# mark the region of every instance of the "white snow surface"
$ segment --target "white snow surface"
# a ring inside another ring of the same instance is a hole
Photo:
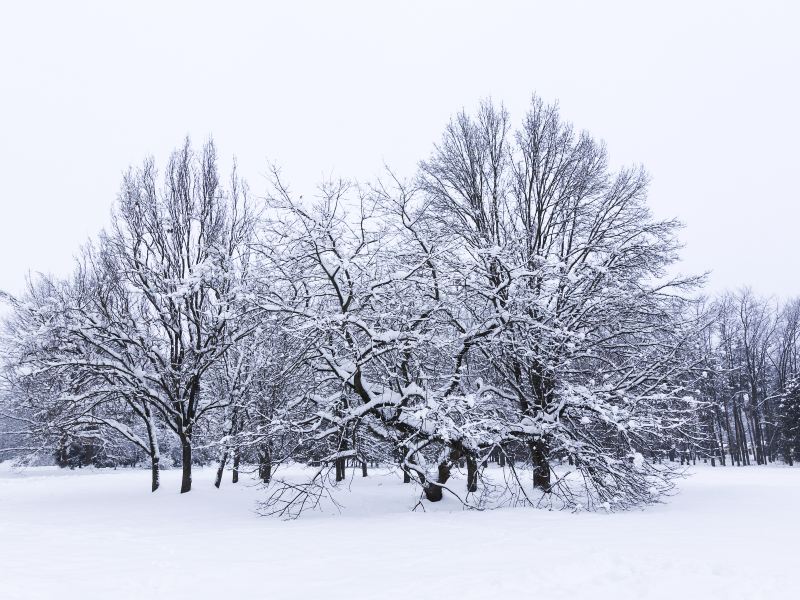
[[[308,514],[293,522],[258,516],[254,509],[265,493],[246,478],[234,487],[227,479],[220,490],[212,488],[213,469],[197,470],[192,493],[179,496],[179,471],[165,471],[160,492],[150,494],[147,470],[63,470],[40,467],[18,471],[0,464],[0,597],[4,599],[171,599],[334,599],[485,598],[589,599],[800,598],[800,576],[797,572],[800,494],[800,469],[784,467],[697,467],[669,502],[643,510],[612,514],[559,512],[527,508],[464,512],[452,498],[425,512],[411,512],[419,493],[410,485],[403,485],[395,474],[375,471],[367,478],[354,477],[338,497],[345,508]]]

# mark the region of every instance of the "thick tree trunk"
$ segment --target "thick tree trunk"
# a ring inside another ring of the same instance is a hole
[[[427,484],[423,489],[427,500],[431,502],[438,502],[442,500],[443,496],[443,488],[437,485],[433,484]]]
[[[338,482],[343,481],[346,477],[346,458],[335,458],[336,481]],[[340,452],[349,450],[348,439],[343,439],[340,443],[339,450]]]
[[[214,484],[216,488],[220,488],[224,471],[228,456],[228,452],[226,448],[222,453],[220,459],[217,471],[215,478]]]
[[[159,466],[160,458],[157,453],[155,454],[151,454],[151,491],[154,492],[159,488],[160,484],[160,475]]]
[[[151,492],[155,492],[160,487],[160,450],[158,442],[157,433],[148,407],[145,405],[144,413],[146,417],[146,429],[148,438],[149,454],[151,461]]]
[[[431,502],[437,502],[442,500],[443,496],[444,486],[451,476],[452,468],[463,456],[463,449],[457,447],[451,449],[448,456],[438,464],[436,483],[428,481],[423,478],[421,482],[426,499]]]
[[[736,403],[734,403],[734,416],[739,448],[739,452],[743,464],[749,466],[750,462],[749,450],[747,442],[747,436],[742,417],[742,408]]]
[[[363,477],[367,477],[368,475],[368,471],[367,462],[362,460],[361,462],[362,476]]]
[[[238,447],[234,447],[233,454],[233,464],[232,483],[234,484],[238,483],[239,477],[240,454],[240,450]]]
[[[450,461],[445,461],[439,464],[437,480],[435,483],[429,482],[423,482],[423,490],[428,501],[433,502],[441,501],[443,497],[443,486],[448,480],[451,474],[452,467]]]
[[[541,439],[534,442],[530,443],[530,451],[533,468],[533,484],[534,488],[549,492],[551,483],[551,471],[547,455],[547,445],[545,440]]]
[[[182,454],[182,476],[180,493],[186,493],[190,491],[192,484],[192,445],[190,436],[185,436],[181,438]]]
[[[762,425],[759,411],[757,406],[754,406],[752,410],[753,430],[757,464],[767,464],[765,446],[762,431]]]
[[[269,483],[271,479],[272,466],[271,461],[271,452],[268,444],[263,444],[259,452],[259,478],[265,483]]]

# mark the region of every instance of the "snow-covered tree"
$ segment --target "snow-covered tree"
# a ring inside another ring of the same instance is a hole
[[[446,239],[458,239],[465,255],[481,265],[482,278],[467,281],[473,297],[490,298],[500,330],[488,338],[481,351],[493,367],[496,384],[517,402],[517,414],[512,436],[527,444],[534,469],[534,486],[569,498],[572,494],[568,479],[551,480],[550,459],[560,455],[569,456],[585,482],[588,499],[625,505],[648,500],[670,474],[642,459],[642,453],[657,447],[664,431],[682,428],[696,409],[684,376],[690,366],[686,349],[696,325],[684,319],[684,299],[695,280],[668,276],[668,269],[678,256],[677,222],[652,219],[646,204],[647,176],[639,167],[610,171],[605,146],[561,120],[558,108],[535,97],[519,128],[513,132],[505,110],[486,101],[474,118],[463,113],[450,123],[430,159],[421,164],[420,184],[432,209],[426,212]]]
[[[535,98],[521,128],[513,135],[506,112],[486,102],[474,119],[462,113],[450,125],[413,186],[393,180],[391,186],[355,191],[344,184],[326,186],[317,205],[301,204],[278,182],[272,271],[283,274],[263,306],[294,318],[287,332],[306,342],[319,377],[303,395],[309,417],[296,424],[317,442],[327,440],[329,450],[321,462],[329,464],[357,454],[355,439],[360,427],[396,447],[405,470],[415,474],[429,500],[439,500],[452,470],[463,461],[467,466],[468,492],[476,491],[477,470],[496,449],[525,445],[533,468],[534,486],[568,503],[597,502],[623,507],[653,500],[669,486],[672,470],[644,459],[660,449],[666,438],[688,434],[700,404],[694,389],[692,344],[699,321],[688,316],[686,297],[695,280],[668,276],[667,270],[677,257],[676,222],[653,220],[646,207],[646,176],[639,168],[610,172],[604,147],[560,120],[557,109]],[[580,476],[552,478],[550,462],[566,456]]]
[[[135,326],[134,331],[119,332],[124,345],[134,345],[144,361],[141,378],[146,384],[147,401],[180,440],[183,470],[181,493],[191,490],[192,440],[196,423],[207,413],[225,405],[227,398],[203,396],[203,378],[214,365],[221,360],[232,343],[250,333],[250,323],[243,318],[247,310],[246,265],[255,220],[244,188],[234,172],[227,190],[219,182],[214,144],[209,141],[197,156],[188,140],[169,158],[161,186],[153,160],[149,160],[139,169],[129,171],[125,176],[110,231],[101,239],[110,270],[118,273],[135,306],[129,326]]]
[[[17,304],[21,324],[12,337],[20,347],[20,364],[31,363],[31,373],[52,372],[71,384],[58,396],[61,406],[81,406],[81,418],[101,423],[144,449],[151,458],[154,490],[158,487],[159,453],[156,420],[173,432],[180,442],[183,468],[182,493],[191,490],[192,438],[196,423],[207,414],[229,404],[230,398],[204,395],[204,377],[225,355],[230,346],[253,331],[252,321],[245,320],[249,300],[246,288],[249,246],[256,222],[241,182],[233,175],[229,189],[223,189],[218,178],[214,145],[207,143],[198,157],[187,142],[169,158],[162,187],[152,160],[126,174],[109,231],[102,234],[96,247],[88,246],[71,281],[49,284],[47,300],[34,305],[35,293]],[[99,413],[98,406],[108,407],[113,403],[124,403],[125,419]],[[132,416],[144,425],[145,441],[129,426]]]

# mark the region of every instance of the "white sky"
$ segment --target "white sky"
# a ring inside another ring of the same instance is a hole
[[[684,272],[712,271],[711,290],[750,284],[763,294],[800,295],[800,274],[797,269],[800,198],[795,181],[800,161],[800,3],[754,1],[743,4],[731,2],[307,2],[257,3],[145,2],[81,4],[74,2],[1,2],[0,18],[0,289],[19,292],[27,270],[66,274],[80,244],[106,224],[124,168],[152,153],[160,161],[189,133],[198,145],[212,133],[222,156],[236,155],[254,193],[263,194],[266,160],[278,161],[295,190],[311,194],[315,182],[329,174],[368,179],[380,173],[384,162],[410,176],[418,160],[426,158],[451,114],[488,96],[503,101],[515,117],[521,116],[532,92],[560,102],[563,116],[607,141],[613,162],[644,164],[652,176],[651,199],[656,214],[684,220]]]

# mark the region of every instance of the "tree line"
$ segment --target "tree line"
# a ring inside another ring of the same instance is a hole
[[[181,492],[191,491],[193,464],[216,462],[218,487],[225,469],[252,466],[267,486],[265,508],[291,516],[317,504],[346,474],[346,466],[392,465],[432,503],[450,493],[474,505],[490,490],[519,503],[545,502],[574,507],[617,509],[658,501],[681,472],[678,464],[699,458],[725,464],[793,462],[798,443],[797,302],[778,307],[747,292],[711,300],[700,298],[702,277],[673,275],[680,248],[678,221],[654,219],[647,206],[648,176],[641,167],[611,168],[604,144],[562,119],[557,106],[534,96],[526,114],[515,125],[504,108],[486,100],[475,112],[456,114],[414,176],[405,179],[390,171],[369,185],[340,180],[324,181],[313,200],[299,198],[273,167],[268,194],[256,199],[235,170],[223,179],[212,141],[195,150],[187,139],[160,172],[152,158],[125,174],[108,229],[85,244],[69,277],[36,276],[20,296],[3,295],[10,309],[2,327],[2,387],[3,453],[29,461],[52,457],[62,466],[149,463],[154,491],[165,461],[182,466]],[[303,479],[279,478],[280,467],[304,464]],[[503,468],[502,482],[485,478],[490,462]],[[455,472],[465,472],[466,490],[453,489]]]

